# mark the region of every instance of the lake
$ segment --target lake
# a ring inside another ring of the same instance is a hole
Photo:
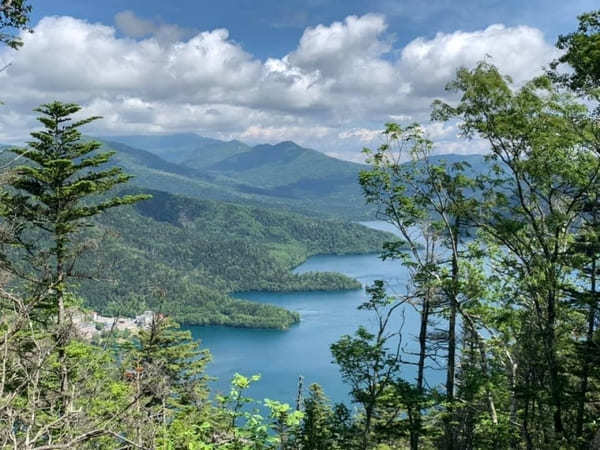
[[[277,305],[300,313],[301,322],[284,331],[219,327],[189,326],[194,338],[201,340],[203,346],[211,351],[213,360],[207,368],[208,374],[218,378],[211,387],[221,392],[228,392],[229,381],[236,371],[244,375],[261,374],[262,378],[249,391],[250,396],[257,399],[270,398],[294,404],[297,392],[298,377],[303,375],[305,388],[312,383],[321,384],[329,398],[336,402],[348,401],[348,386],[343,383],[337,366],[332,363],[330,345],[345,334],[352,334],[361,324],[370,328],[373,323],[371,313],[356,310],[367,298],[364,288],[376,280],[385,280],[390,293],[403,293],[407,282],[407,275],[398,261],[382,261],[376,254],[339,256],[325,255],[312,257],[294,271],[298,273],[313,271],[336,271],[355,278],[361,282],[363,289],[354,291],[273,293],[257,292],[236,293],[235,297]],[[403,343],[410,351],[416,348],[414,340],[419,328],[418,314],[408,305],[392,324],[397,328],[403,324]],[[393,232],[390,226],[382,222],[364,222],[367,226]],[[417,370],[412,366],[406,366],[403,377],[414,379]],[[429,383],[441,381],[441,374],[430,372]]]

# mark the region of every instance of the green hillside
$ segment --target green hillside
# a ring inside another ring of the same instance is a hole
[[[244,143],[236,140],[229,141],[219,141],[207,143],[201,147],[196,148],[192,151],[176,154],[177,161],[186,166],[198,169],[205,169],[230,157],[250,151],[251,147]]]
[[[134,183],[145,188],[157,189],[200,199],[212,199],[225,200],[265,207],[272,207],[319,217],[352,220],[367,220],[375,218],[374,208],[366,205],[358,181],[359,172],[367,166],[330,157],[321,152],[302,147],[290,141],[273,144],[263,144],[252,147],[239,141],[222,141],[189,133],[183,134],[144,136],[116,136],[104,138],[107,146],[117,151],[116,162],[138,177]],[[466,160],[473,165],[473,172],[480,172],[488,167],[481,155],[435,155],[434,160],[445,159],[449,163]]]
[[[366,166],[333,158],[315,150],[304,148],[290,141],[286,141],[275,145],[265,144],[255,146],[249,151],[232,156],[208,168],[234,177],[239,180],[257,186],[271,188],[284,187],[304,182],[330,180],[336,183],[337,190],[348,189],[348,183],[355,183],[358,173]]]
[[[105,142],[105,147],[117,151],[113,162],[135,176],[134,183],[145,191],[154,188],[153,199],[105,216],[101,220],[101,230],[94,237],[102,242],[96,255],[101,262],[98,278],[106,282],[82,281],[80,290],[90,306],[104,313],[133,314],[145,309],[162,310],[187,323],[285,328],[299,319],[296,315],[276,307],[234,299],[233,292],[247,290],[279,291],[345,289],[359,288],[358,283],[338,274],[314,274],[294,275],[289,270],[312,255],[322,253],[358,253],[379,251],[385,235],[356,225],[307,217],[290,211],[312,211],[313,215],[326,210],[330,216],[347,217],[342,212],[364,209],[362,197],[354,201],[340,183],[345,175],[348,186],[358,186],[354,172],[362,166],[333,159],[315,151],[302,148],[292,143],[259,146],[223,160],[206,171],[164,160],[155,154],[117,142]],[[482,156],[443,155],[435,158],[452,162],[465,159],[472,164],[474,173],[486,168]],[[157,295],[163,291],[169,292],[168,299]]]
[[[116,152],[111,164],[125,168],[127,172],[135,176],[135,184],[143,188],[163,190],[175,194],[202,199],[207,198],[221,200],[251,201],[251,196],[244,194],[235,188],[235,183],[231,180],[217,182],[213,176],[185,166],[170,162],[151,152],[133,147],[119,142],[103,141],[105,149],[110,149]]]
[[[312,255],[376,252],[389,236],[356,224],[311,219],[300,215],[214,201],[201,201],[152,190],[153,199],[104,215],[99,221],[100,228],[94,234],[102,243],[86,263],[99,258],[102,282],[82,281],[80,291],[89,306],[103,313],[131,315],[145,309],[160,310],[173,316],[181,322],[193,324],[218,324],[235,326],[285,328],[298,320],[297,315],[277,307],[235,299],[234,292],[247,290],[286,291],[356,289],[361,286],[358,282],[340,274],[324,273],[292,274],[291,269]],[[120,280],[110,284],[105,280]],[[168,293],[167,297],[160,296],[163,291]]]
[[[195,198],[228,200],[263,206],[272,206],[314,216],[357,220],[373,218],[373,210],[366,206],[358,182],[358,173],[365,166],[329,157],[321,152],[301,147],[292,142],[284,142],[274,145],[258,145],[252,148],[238,141],[220,141],[191,134],[165,136],[117,136],[104,139],[106,146],[117,151],[115,163],[121,165],[136,176],[136,184],[145,188],[158,189]]]
[[[99,138],[106,141],[123,143],[131,147],[143,149],[153,153],[165,160],[197,169],[209,166],[238,153],[250,150],[251,147],[237,140],[225,141],[204,137],[191,133],[179,133],[181,134],[159,135],[107,136]]]
[[[149,147],[152,151],[109,140],[104,140],[105,148],[117,151],[112,164],[125,168],[127,172],[135,176],[133,184],[146,189],[155,189],[192,198],[221,200],[266,208],[272,208],[322,218],[352,220],[372,220],[375,216],[374,208],[366,204],[358,183],[358,173],[366,166],[332,158],[320,152],[301,147],[291,142],[284,142],[274,145],[259,145],[252,148],[238,141],[225,142],[190,134],[177,135],[113,137]],[[472,164],[472,173],[478,173],[488,168],[481,155],[450,155],[434,156],[435,161],[443,158],[450,163],[464,160]],[[184,159],[195,153],[194,159],[180,163],[174,162],[179,154]],[[170,161],[160,157],[162,153],[169,153]],[[218,163],[209,163],[223,157]]]

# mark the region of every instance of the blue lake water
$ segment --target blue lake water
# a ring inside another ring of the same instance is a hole
[[[226,327],[189,327],[194,337],[202,341],[202,345],[211,351],[213,358],[207,369],[208,374],[217,378],[212,387],[221,392],[227,392],[230,379],[236,371],[244,375],[261,374],[262,379],[249,390],[249,395],[257,399],[271,398],[293,404],[296,398],[298,377],[303,375],[305,388],[312,383],[321,384],[329,398],[336,402],[348,400],[348,386],[343,383],[337,366],[332,363],[330,345],[345,334],[352,334],[360,325],[373,326],[373,318],[370,313],[356,310],[367,298],[364,288],[376,280],[384,280],[391,294],[405,292],[407,274],[398,261],[383,261],[375,254],[338,256],[325,255],[312,257],[294,271],[298,273],[313,271],[336,271],[358,279],[364,285],[362,290],[339,292],[311,292],[273,293],[255,292],[237,293],[236,297],[254,301],[274,304],[300,313],[301,322],[285,331],[230,328]],[[397,316],[391,325],[397,329],[402,325],[403,335],[403,345],[408,351],[416,349],[414,341],[419,328],[418,315],[411,306],[406,306]],[[386,224],[379,222],[367,222],[370,227],[392,231]],[[415,371],[412,366],[406,366],[403,376],[408,379],[415,377]],[[431,371],[429,383],[439,383],[440,375]]]

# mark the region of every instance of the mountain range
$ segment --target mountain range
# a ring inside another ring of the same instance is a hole
[[[366,205],[358,179],[360,171],[366,169],[366,165],[334,158],[316,150],[305,148],[291,141],[251,146],[237,140],[224,141],[200,136],[192,133],[152,136],[142,135],[120,136],[106,136],[99,138],[107,148],[117,151],[114,163],[123,167],[130,173],[136,176],[134,183],[141,187],[160,190],[199,199],[212,199],[287,210],[317,217],[353,220],[373,219],[376,213],[370,205]],[[465,160],[472,165],[471,171],[477,173],[488,167],[482,155],[442,155],[433,158],[446,160],[450,163]]]
[[[110,136],[99,138],[105,146],[117,152],[114,162],[136,176],[135,184],[141,187],[156,189],[200,199],[214,199],[281,208],[310,215],[332,218],[361,219],[372,218],[373,211],[365,205],[360,187],[357,182],[359,172],[367,166],[330,157],[318,151],[302,147],[290,141],[252,146],[238,141],[221,141],[192,134],[178,134],[166,136]]]

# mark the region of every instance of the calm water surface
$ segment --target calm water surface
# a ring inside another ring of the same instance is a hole
[[[245,329],[222,327],[189,327],[194,337],[201,340],[204,347],[209,348],[214,358],[207,368],[208,374],[218,378],[212,387],[221,392],[227,392],[230,379],[236,371],[245,375],[261,374],[262,378],[249,390],[249,395],[257,399],[269,398],[293,403],[296,397],[298,376],[303,375],[305,388],[312,383],[320,383],[330,399],[337,401],[348,401],[348,387],[342,382],[337,365],[331,363],[330,345],[345,334],[353,334],[359,325],[373,325],[372,315],[356,308],[367,299],[364,287],[376,280],[385,280],[391,292],[403,293],[407,280],[406,273],[397,261],[382,261],[376,254],[364,255],[332,256],[328,255],[312,257],[296,269],[297,273],[312,271],[336,271],[358,279],[364,285],[362,290],[341,292],[313,292],[275,293],[253,292],[237,293],[236,297],[254,301],[274,304],[300,313],[301,322],[285,331]],[[418,316],[412,308],[406,306],[403,317],[399,314],[393,324],[397,328],[403,324],[404,344],[410,349],[414,349],[414,338],[418,331]],[[393,231],[383,222],[365,222],[364,224],[375,228]],[[405,378],[414,377],[415,371],[410,366],[405,369]],[[433,374],[432,379],[440,376]]]

